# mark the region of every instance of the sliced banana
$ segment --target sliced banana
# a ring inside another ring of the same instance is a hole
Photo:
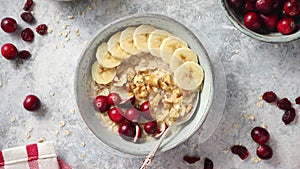
[[[155,30],[155,28],[149,25],[139,25],[141,26],[137,27],[133,34],[134,44],[139,51],[144,52],[149,52],[148,45],[148,38],[151,33]]]
[[[185,48],[179,48],[174,51],[170,62],[170,68],[174,71],[182,64],[187,61],[192,61],[196,63],[198,62],[197,56],[195,52],[189,48],[183,47]]]
[[[92,66],[92,70],[91,71],[93,72],[91,72],[93,80],[97,82],[99,84],[107,84],[113,80],[116,75],[116,68],[105,68],[100,65],[97,61],[95,61]]]
[[[119,39],[120,41],[121,32],[118,32],[112,36],[111,37],[108,41],[107,44],[107,48],[108,50],[114,58],[116,58],[122,60],[129,58],[132,55],[123,50],[120,46],[120,42]]]
[[[168,32],[163,30],[157,30],[153,31],[149,36],[148,41],[148,47],[150,52],[153,56],[160,57],[160,47],[162,43],[163,40],[172,35]]]
[[[120,47],[125,51],[128,53],[132,54],[130,55],[135,55],[139,53],[139,51],[134,44],[133,35],[133,34],[136,29],[136,27],[129,27],[127,28],[121,32],[120,39]]]
[[[112,53],[108,52],[107,48],[107,44],[108,43],[104,42],[98,46],[96,53],[96,57],[98,62],[102,67],[107,68],[113,68],[121,64],[122,60],[114,58],[111,54]]]
[[[171,64],[170,63],[172,56],[173,52],[178,48],[180,48],[187,47],[187,43],[179,38],[174,36],[167,37],[169,38],[164,39],[160,47],[160,54],[165,63]]]
[[[188,61],[186,62],[185,62],[176,69],[174,73],[174,78],[179,87],[180,87],[185,90],[193,90],[199,88],[204,78],[204,73],[202,67],[198,64],[192,61]]]

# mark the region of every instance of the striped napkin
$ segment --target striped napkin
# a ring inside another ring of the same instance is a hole
[[[29,144],[25,146],[16,147],[7,149],[0,151],[0,169],[72,169],[67,164],[60,159],[58,159],[52,142],[45,142],[43,143],[37,143]]]

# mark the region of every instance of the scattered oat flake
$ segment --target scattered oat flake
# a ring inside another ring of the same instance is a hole
[[[237,129],[238,127],[238,123],[233,123],[232,126],[233,128]]]
[[[250,114],[249,117],[250,120],[255,120],[255,116],[252,114]]]
[[[69,130],[65,130],[65,135],[68,135],[66,136],[70,135],[70,131]]]
[[[59,131],[57,130],[53,131],[51,131],[52,134],[57,135],[58,135]]]
[[[70,41],[70,37],[69,39],[68,37],[64,39],[66,43],[67,42]]]
[[[278,48],[278,44],[274,44],[274,48]]]
[[[257,102],[257,106],[260,108],[262,108],[264,105],[262,101],[258,101],[260,102]]]
[[[86,12],[82,11],[78,13],[81,15],[85,15],[85,13]]]
[[[28,130],[30,133],[33,129],[33,127],[29,127]]]
[[[85,158],[86,156],[85,152],[84,154],[83,152],[81,155],[82,158]]]
[[[86,39],[83,43],[85,44],[83,45],[87,45],[88,43],[88,41]]]
[[[247,118],[247,114],[245,112],[242,116],[243,119],[246,119]]]
[[[81,147],[85,147],[86,144],[83,142],[81,142]]]
[[[61,22],[59,21],[61,20],[57,19],[54,21],[58,24]]]
[[[76,27],[75,32],[76,36],[80,36],[79,29],[77,28]]]
[[[65,126],[65,122],[64,121],[60,121],[59,124],[60,127],[64,127]]]
[[[258,163],[262,160],[258,157],[253,157],[255,158],[252,158],[253,163],[257,164]]]
[[[93,7],[92,6],[88,6],[87,9],[89,10],[93,10]]]
[[[43,143],[45,141],[45,137],[43,135],[38,141],[38,143]]]
[[[60,37],[64,34],[60,31],[58,31],[57,36]]]
[[[65,48],[65,45],[62,41],[61,43],[61,47],[64,48]]]
[[[52,92],[51,93],[50,91],[50,95],[53,96],[56,94]]]
[[[28,140],[31,136],[27,131],[25,134],[25,136]]]
[[[71,25],[68,24],[64,24],[63,27],[63,29],[68,29],[66,28]]]
[[[74,108],[69,111],[73,114],[74,112],[75,114],[75,109]]]
[[[15,122],[16,121],[16,117],[12,117],[11,120],[11,122]]]
[[[74,19],[74,16],[70,15],[69,14],[68,19]]]
[[[263,100],[262,97],[262,95],[259,95],[258,98],[259,101]]]
[[[262,124],[262,128],[268,129],[266,128],[268,128],[267,124]]]
[[[52,117],[53,122],[55,119],[55,117]]]
[[[52,28],[48,28],[47,31],[49,34],[53,32],[53,29]]]
[[[226,154],[230,151],[228,150],[223,150],[223,153]]]

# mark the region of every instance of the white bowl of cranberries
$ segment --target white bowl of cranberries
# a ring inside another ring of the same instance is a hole
[[[224,11],[227,17],[232,23],[235,27],[245,34],[253,38],[266,42],[274,43],[285,42],[296,40],[300,38],[300,0],[221,0],[221,4]]]

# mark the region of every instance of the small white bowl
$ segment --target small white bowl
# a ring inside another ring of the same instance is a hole
[[[101,29],[89,42],[89,43],[83,50],[76,69],[75,78],[75,91],[77,103],[82,117],[89,128],[102,142],[118,151],[136,156],[145,156],[153,149],[157,142],[156,141],[140,143],[138,144],[123,140],[119,135],[110,131],[104,126],[101,125],[100,120],[96,116],[96,112],[93,105],[93,100],[89,96],[89,87],[90,89],[89,81],[91,81],[91,65],[96,59],[95,55],[97,47],[100,43],[108,40],[111,35],[130,26],[137,26],[143,24],[148,24],[160,29],[165,30],[181,38],[188,43],[189,47],[198,54],[199,58],[198,59],[205,73],[202,91],[199,94],[199,101],[196,106],[194,115],[190,120],[179,128],[170,136],[164,140],[159,153],[169,150],[182,143],[198,130],[204,122],[207,116],[213,100],[213,74],[210,60],[207,52],[201,42],[194,33],[181,23],[163,15],[155,14],[138,14],[132,16],[126,17],[109,24]]]

